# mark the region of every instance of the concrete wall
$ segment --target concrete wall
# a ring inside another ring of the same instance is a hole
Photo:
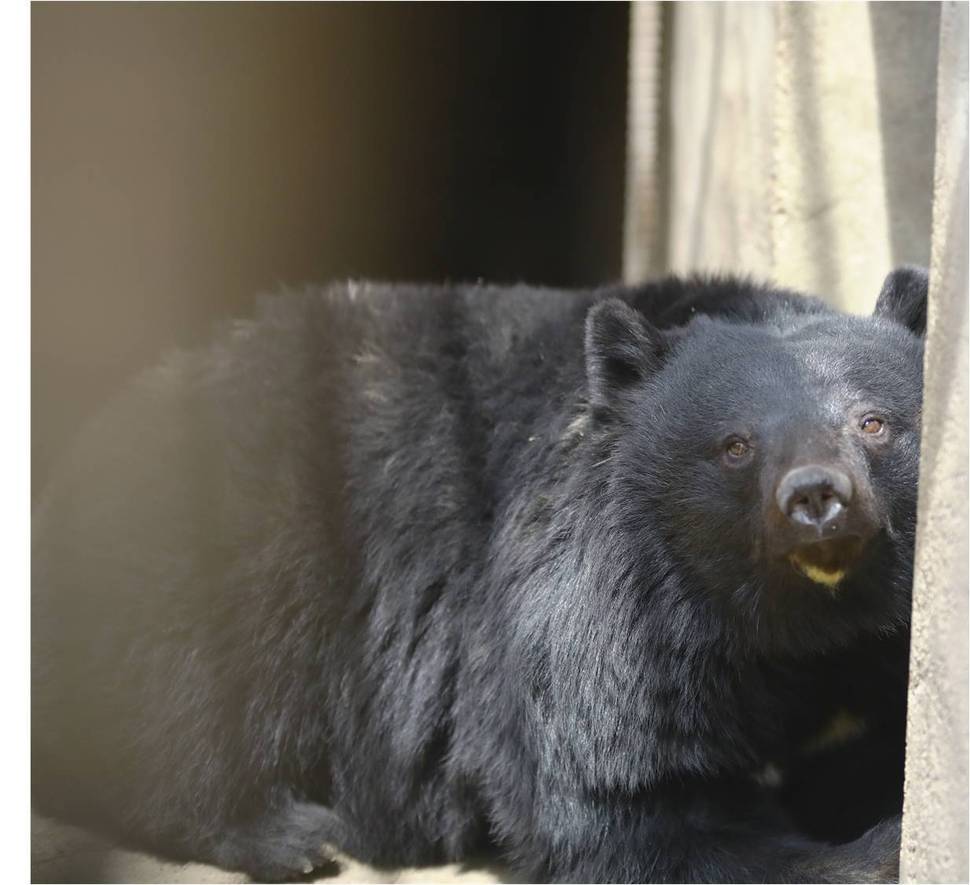
[[[968,878],[968,558],[968,235],[968,4],[961,2],[944,4],[941,29],[930,303],[925,368],[925,389],[907,743],[907,788],[903,820],[902,879],[908,882],[965,882]]]
[[[633,7],[634,50],[631,62],[631,151],[628,191],[640,203],[627,209],[626,278],[637,279],[661,270],[732,270],[765,277],[818,294],[849,310],[869,312],[888,269],[901,263],[929,264],[939,5],[935,3],[692,3],[664,5],[659,17],[644,3]],[[654,150],[644,155],[637,147],[652,125]],[[656,106],[661,119],[651,124],[636,118]],[[648,207],[641,195],[658,195]],[[647,74],[658,69],[659,85]]]

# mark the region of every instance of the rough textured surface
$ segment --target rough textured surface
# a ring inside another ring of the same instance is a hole
[[[771,216],[769,212],[773,141],[770,130],[775,62],[776,8],[771,4],[691,3],[675,5],[668,39],[670,55],[669,92],[669,134],[665,261],[654,270],[726,270],[770,276],[772,269]]]
[[[907,763],[901,872],[904,882],[965,882],[968,878],[968,663],[967,640],[968,608],[968,358],[968,165],[967,3],[947,3],[942,9],[937,150],[933,211],[933,249],[925,369],[925,393],[911,657]]]
[[[816,292],[838,306],[861,314],[871,310],[886,270],[901,263],[929,264],[938,5],[925,3],[815,4],[677,4],[664,22],[664,52],[669,52],[662,105],[670,107],[659,139],[664,166],[657,175],[665,183],[652,210],[663,219],[665,252],[649,263],[652,271],[728,270],[767,277],[794,288]],[[633,52],[638,68],[652,69],[640,56],[659,51],[647,40]],[[657,239],[638,243],[628,227],[627,250],[656,250]],[[628,280],[640,277],[644,268],[628,255],[625,262]],[[642,218],[645,206],[627,209],[627,217]],[[630,129],[641,132],[644,125],[632,120]]]
[[[662,80],[662,16],[659,2],[647,1],[630,6],[630,46],[638,49],[630,54],[628,82],[627,160],[623,258],[625,279],[645,279],[663,265],[661,222],[654,208],[658,201],[663,183],[660,177],[660,115]]]
[[[784,281],[824,295],[841,306],[865,312],[878,288],[880,276],[892,265],[884,184],[885,174],[880,135],[874,56],[866,4],[779,5],[779,27],[776,100],[774,116],[775,157],[771,202],[774,269]]]

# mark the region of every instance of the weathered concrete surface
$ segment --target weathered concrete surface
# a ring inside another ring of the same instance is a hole
[[[626,256],[627,280],[640,279],[649,271],[732,271],[769,278],[820,295],[845,309],[865,313],[872,309],[885,273],[899,263],[929,264],[937,47],[938,3],[849,4],[700,3],[676,4],[664,19],[663,52],[669,54],[662,86],[666,117],[653,141],[661,146],[657,178],[664,184],[642,192],[656,194],[656,204],[628,207],[627,218],[638,218],[638,229],[627,228],[627,251],[664,249],[647,263]],[[661,51],[647,41],[634,51],[632,64],[645,71],[654,70],[656,61],[638,58]],[[654,211],[660,232],[638,245],[636,231],[652,231],[642,215]],[[633,133],[650,129],[635,119],[630,124]],[[639,170],[642,161],[635,156],[629,161]]]
[[[906,780],[901,877],[909,882],[967,882],[968,872],[968,553],[968,235],[968,5],[962,2],[944,4],[941,22],[937,146],[933,209],[933,242],[930,303],[925,364],[925,389],[911,658]]]
[[[661,271],[665,260],[660,219],[655,209],[662,192],[660,131],[663,79],[662,53],[663,19],[660,2],[645,0],[630,7],[630,53],[628,79],[627,152],[623,258],[625,279],[643,279]]]
[[[669,108],[665,220],[666,256],[663,271],[731,270],[768,277],[773,269],[770,204],[774,147],[771,125],[774,96],[776,9],[773,3],[690,3],[674,5],[667,39],[669,44]]]

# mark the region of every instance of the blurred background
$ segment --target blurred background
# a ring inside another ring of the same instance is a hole
[[[618,279],[621,273],[629,10],[626,4],[167,4],[53,4],[32,7],[32,471],[35,496],[81,421],[135,371],[156,361],[164,350],[204,342],[218,319],[247,314],[255,295],[288,286],[351,277],[432,281],[476,279],[578,286]]]

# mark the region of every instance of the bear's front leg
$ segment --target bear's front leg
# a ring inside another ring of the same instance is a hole
[[[287,881],[336,866],[332,854],[333,850],[353,851],[355,842],[352,835],[343,821],[333,810],[318,804],[287,799],[280,807],[267,811],[256,819],[214,835],[207,844],[193,846],[192,856],[201,857],[227,869],[245,871],[256,881],[269,882]]]

